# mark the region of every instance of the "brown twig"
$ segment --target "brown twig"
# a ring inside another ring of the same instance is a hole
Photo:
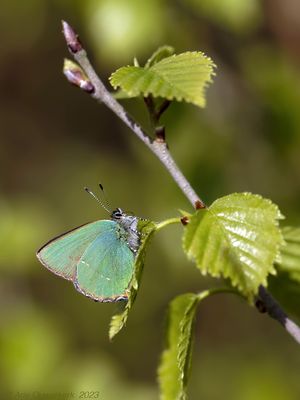
[[[293,338],[300,344],[300,327],[295,324],[287,315],[276,301],[266,289],[264,286],[260,285],[258,294],[258,298],[260,302],[258,307],[259,311],[267,312],[269,316],[278,321]],[[261,306],[264,306],[262,311]]]
[[[63,21],[63,32],[70,52],[86,74],[95,89],[91,95],[94,99],[104,104],[109,108],[124,122],[139,139],[143,141],[150,150],[159,158],[192,205],[195,207],[195,204],[201,204],[201,208],[205,208],[205,203],[201,200],[176,164],[169,151],[166,143],[161,140],[152,140],[142,128],[126,111],[123,107],[111,94],[106,88],[95,71],[88,58],[87,54],[79,40],[78,36],[71,26],[67,22]]]

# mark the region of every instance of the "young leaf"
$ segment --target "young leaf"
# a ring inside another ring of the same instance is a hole
[[[115,89],[119,87],[131,97],[136,97],[142,95],[147,98],[150,94],[154,97],[161,97],[170,100],[184,101],[189,102],[201,107],[205,107],[205,95],[204,90],[208,83],[212,81],[213,70],[215,66],[210,58],[199,52],[187,52],[178,55],[174,55],[167,57],[152,65],[150,59],[147,65],[151,65],[145,68],[133,66],[122,67],[112,74],[110,78],[110,82]]]
[[[114,337],[124,326],[126,324],[129,313],[133,305],[138,291],[139,285],[141,278],[145,259],[146,249],[149,243],[152,236],[156,229],[156,225],[154,222],[146,220],[140,220],[138,224],[138,229],[142,236],[141,244],[136,257],[134,273],[133,277],[131,281],[130,286],[128,300],[122,313],[113,316],[110,324],[109,335],[111,341]]]
[[[282,247],[281,252],[281,259],[279,263],[278,262],[278,267],[281,271],[289,273],[290,278],[295,280],[300,283],[300,227],[284,227],[282,230],[283,236],[286,244]]]
[[[189,223],[185,228],[183,239],[183,247],[189,258],[194,259],[198,267],[203,274],[208,273],[215,277],[229,278],[233,286],[237,286],[244,295],[250,298],[257,293],[259,285],[266,285],[268,273],[276,274],[272,263],[279,257],[280,247],[283,243],[281,232],[278,226],[278,221],[282,216],[277,206],[270,201],[259,196],[248,193],[236,193],[218,199],[207,209],[197,211],[190,219]]]
[[[182,386],[184,390],[185,390],[189,376],[190,366],[191,368],[192,345],[193,339],[192,335],[193,331],[193,323],[195,318],[196,308],[199,301],[198,297],[191,296],[190,299],[189,304],[180,323],[180,335],[178,343],[178,355],[177,360],[180,373],[180,378],[182,381]]]
[[[174,299],[169,306],[167,317],[166,344],[166,348],[163,352],[160,365],[158,371],[158,377],[160,385],[161,396],[161,400],[184,400],[186,397],[186,388],[191,361],[192,335],[192,330],[196,309],[199,299],[197,295],[190,293],[178,296]]]
[[[129,99],[131,98],[126,92],[121,89],[118,90],[113,92],[111,92],[111,93],[115,99],[120,100]]]
[[[150,67],[161,60],[174,54],[174,48],[170,46],[166,46],[166,45],[158,48],[151,56],[147,61],[145,65],[145,68],[149,68]]]

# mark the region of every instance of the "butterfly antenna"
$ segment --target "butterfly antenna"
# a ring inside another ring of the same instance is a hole
[[[107,205],[108,204],[104,204],[89,188],[85,187],[84,190],[94,198],[110,215],[111,212]]]
[[[99,185],[99,187],[103,195],[103,199],[107,207],[107,208],[112,209],[111,204],[108,198],[106,191],[105,191],[103,186],[100,182]]]

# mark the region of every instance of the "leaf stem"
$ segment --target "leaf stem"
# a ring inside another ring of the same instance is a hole
[[[161,222],[156,225],[156,231],[157,231],[165,227],[166,226],[171,225],[169,224],[181,223],[181,217],[174,217],[176,218],[171,218],[167,220]]]
[[[127,112],[123,107],[112,95],[106,88],[94,69],[89,60],[86,52],[79,40],[77,35],[71,26],[67,22],[63,21],[63,32],[70,52],[81,67],[95,88],[94,92],[90,94],[93,98],[102,103],[103,103],[115,113],[131,130],[159,159],[166,168],[194,208],[205,208],[205,204],[196,193],[179,168],[172,157],[165,142],[160,140],[152,140],[142,128]]]
[[[235,294],[243,298],[244,300],[244,298],[238,291],[233,288],[224,286],[225,287],[220,287],[207,289],[202,291],[198,293],[198,300],[200,301],[208,297],[216,294],[225,293],[230,293]]]

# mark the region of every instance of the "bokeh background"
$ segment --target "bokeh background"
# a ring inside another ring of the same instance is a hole
[[[131,64],[135,55],[142,64],[159,45],[173,45],[177,51],[200,50],[212,57],[218,67],[216,77],[207,94],[207,109],[201,110],[191,105],[173,104],[164,116],[170,149],[178,163],[197,191],[208,204],[218,197],[237,191],[251,191],[272,199],[287,217],[285,223],[297,225],[300,221],[300,3],[296,0],[178,0],[174,1],[160,0],[71,0],[1,0],[0,27],[0,136],[0,269],[0,392],[17,394],[67,392],[96,391],[101,399],[157,399],[156,369],[163,342],[164,315],[168,302],[178,294],[202,289],[215,282],[201,276],[194,266],[185,259],[180,244],[182,230],[181,226],[170,226],[156,236],[148,253],[141,289],[126,328],[111,344],[108,340],[108,326],[111,315],[119,310],[119,304],[96,304],[77,293],[71,283],[58,278],[40,265],[35,258],[35,250],[53,236],[88,221],[107,217],[104,210],[83,191],[84,185],[96,190],[98,182],[103,182],[113,205],[132,211],[137,215],[159,221],[177,215],[179,207],[191,211],[188,203],[162,166],[137,138],[108,110],[94,102],[89,96],[68,84],[61,73],[63,60],[68,54],[61,32],[60,19],[66,19],[78,30],[101,77],[105,80],[119,66]],[[192,373],[189,388],[190,399],[224,400],[295,400],[300,398],[300,349],[277,323],[231,295],[221,295],[205,301],[199,308]],[[300,309],[299,290],[293,286],[288,295],[282,296],[284,287],[277,287],[278,295],[292,302],[291,312],[296,319]],[[123,103],[141,123],[148,124],[142,101],[131,100]]]

